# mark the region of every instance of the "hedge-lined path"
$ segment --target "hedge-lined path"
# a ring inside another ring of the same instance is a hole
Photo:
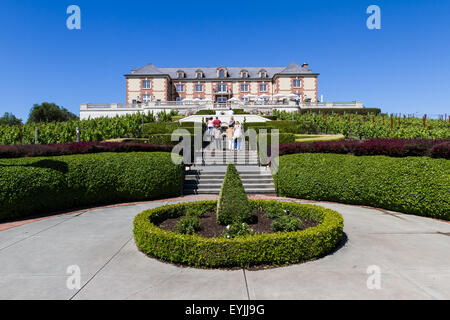
[[[0,299],[244,299],[450,299],[450,223],[438,220],[371,208],[322,202],[313,202],[342,213],[345,220],[346,242],[332,254],[312,262],[280,268],[252,271],[239,269],[229,270],[205,270],[175,266],[149,258],[137,250],[132,233],[132,223],[135,216],[143,210],[174,202],[216,199],[216,196],[191,196],[180,198],[111,206],[81,210],[50,217],[1,225],[0,238]],[[81,290],[69,290],[65,284],[68,278],[67,267],[77,264],[81,270]],[[376,264],[381,270],[381,290],[368,290],[366,283],[368,278],[367,267]],[[252,198],[274,198],[265,196],[252,196]]]

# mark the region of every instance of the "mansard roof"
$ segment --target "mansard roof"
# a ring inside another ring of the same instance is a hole
[[[201,71],[204,75],[204,79],[217,79],[217,70],[223,67],[190,67],[182,68],[178,67],[170,68],[158,68],[151,63],[143,67],[132,70],[131,74],[126,76],[141,75],[156,76],[167,75],[174,79],[177,78],[177,72],[181,70],[185,73],[185,79],[197,79],[196,72]],[[247,71],[249,78],[260,78],[259,71],[267,71],[267,78],[273,78],[276,74],[284,75],[282,74],[291,75],[301,75],[305,74],[312,75],[318,75],[313,73],[312,73],[310,69],[302,67],[293,62],[286,67],[224,67],[227,71],[227,79],[241,79],[241,71]]]

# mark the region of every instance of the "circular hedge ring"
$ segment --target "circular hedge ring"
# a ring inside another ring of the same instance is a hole
[[[343,233],[343,217],[335,211],[314,205],[309,205],[287,202],[260,200],[250,200],[250,204],[253,210],[263,210],[267,213],[282,210],[289,210],[292,215],[312,219],[318,222],[317,226],[294,232],[280,232],[272,234],[262,234],[242,236],[231,239],[221,238],[207,238],[196,235],[187,235],[161,229],[158,225],[168,219],[179,218],[187,213],[199,216],[207,212],[215,211],[218,201],[203,201],[168,205],[145,211],[136,216],[134,223],[134,235],[137,246],[147,255],[169,262],[191,266],[212,268],[223,267],[245,267],[257,265],[279,265],[302,262],[327,254],[341,241]]]

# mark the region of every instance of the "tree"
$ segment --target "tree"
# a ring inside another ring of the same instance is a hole
[[[241,223],[247,221],[251,218],[251,210],[249,202],[243,185],[238,172],[234,164],[229,164],[220,193],[217,208],[217,219],[220,224],[226,225],[240,222]]]
[[[5,114],[1,117],[0,118],[0,125],[17,125],[22,124],[22,119],[17,118],[11,113],[5,112]]]
[[[78,120],[78,116],[70,112],[64,107],[60,107],[53,103],[44,102],[40,105],[36,104],[34,105],[30,112],[30,114],[27,123],[49,122],[61,122],[73,120]]]

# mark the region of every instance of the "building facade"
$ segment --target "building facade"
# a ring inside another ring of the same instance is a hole
[[[306,62],[301,66],[293,62],[286,67],[229,67],[167,68],[158,68],[151,63],[143,67],[132,70],[130,74],[126,74],[126,104],[142,103],[154,101],[158,102],[201,100],[217,103],[225,103],[231,101],[245,101],[257,99],[271,101],[288,96],[293,97],[300,102],[318,102],[318,73],[313,73]]]

